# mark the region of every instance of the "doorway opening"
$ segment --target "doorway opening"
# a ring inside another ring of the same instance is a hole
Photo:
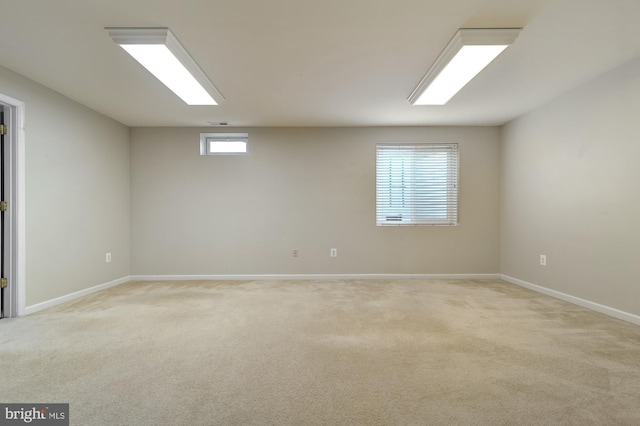
[[[25,315],[25,218],[24,201],[25,197],[24,174],[25,149],[24,142],[24,103],[0,93],[0,319]]]

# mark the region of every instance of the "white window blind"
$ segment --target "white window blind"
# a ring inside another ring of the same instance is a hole
[[[378,226],[429,225],[458,225],[458,144],[376,144],[376,222]]]

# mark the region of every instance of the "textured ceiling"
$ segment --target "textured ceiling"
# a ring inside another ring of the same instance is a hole
[[[32,0],[28,1],[0,0],[0,64],[129,126],[206,126],[208,122],[228,122],[233,126],[370,126],[403,125],[492,125],[504,123],[577,86],[640,55],[640,1],[634,0],[208,0]],[[227,99],[219,106],[187,106],[113,43],[103,27],[169,27]],[[406,98],[459,27],[518,27],[525,27],[516,42],[445,106],[410,106]]]

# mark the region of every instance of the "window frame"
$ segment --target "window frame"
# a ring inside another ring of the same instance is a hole
[[[248,133],[200,133],[200,155],[205,156],[232,155],[245,155],[249,153]],[[246,151],[220,152],[211,151],[210,146],[210,142],[230,142],[232,141],[245,142]]]
[[[376,226],[459,226],[459,176],[460,154],[458,143],[378,143],[376,147]],[[437,165],[445,161],[444,170]]]

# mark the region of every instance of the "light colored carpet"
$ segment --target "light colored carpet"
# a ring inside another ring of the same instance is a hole
[[[0,402],[69,402],[72,425],[554,425],[640,425],[640,327],[498,281],[353,281],[217,282],[156,282],[130,283],[23,318],[0,321]]]

